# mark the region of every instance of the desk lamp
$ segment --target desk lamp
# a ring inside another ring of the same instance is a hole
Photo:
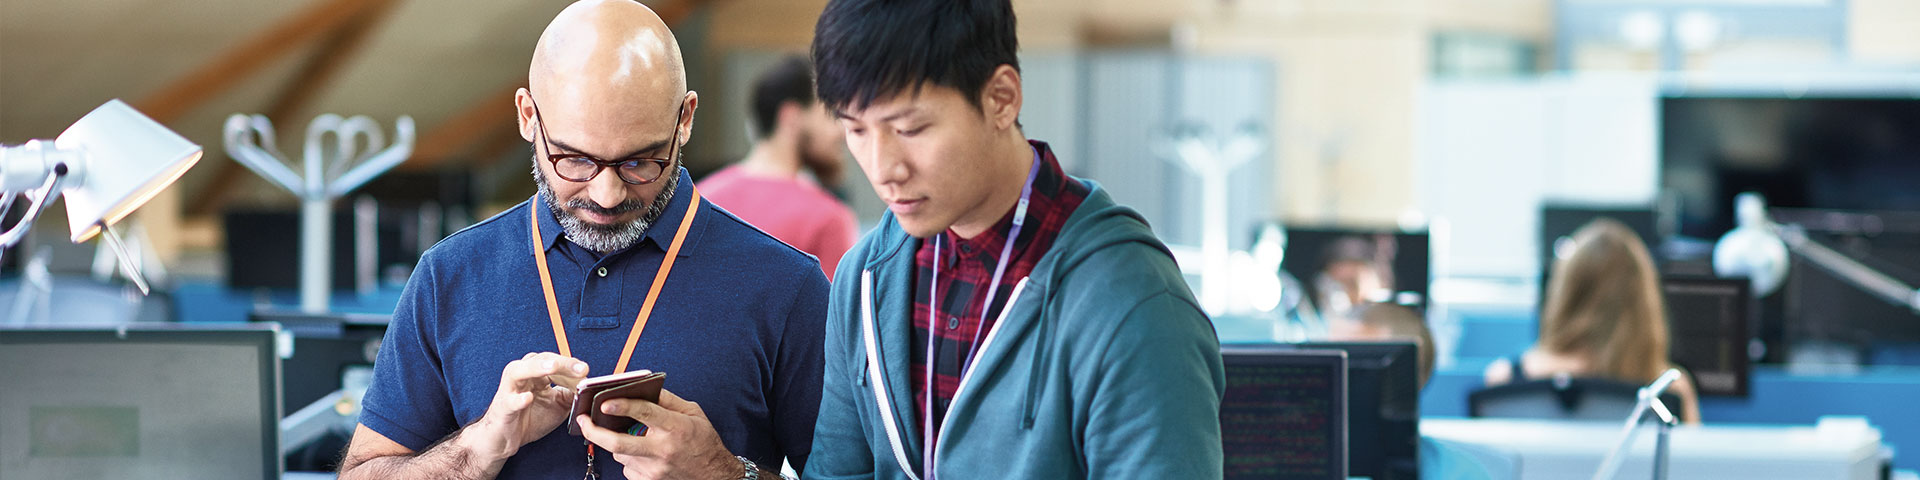
[[[1788,252],[1799,255],[1813,264],[1831,272],[1845,283],[1920,315],[1920,290],[1873,269],[1809,238],[1801,226],[1793,224],[1776,224],[1767,217],[1764,198],[1756,192],[1746,192],[1736,196],[1738,226],[1716,243],[1713,256],[1714,269],[1720,276],[1748,276],[1753,283],[1756,296],[1764,296],[1779,288],[1789,274]]]
[[[23,193],[31,204],[20,222],[0,235],[0,248],[18,244],[53,197],[65,195],[72,243],[80,243],[99,235],[115,250],[126,273],[144,295],[149,289],[124,244],[110,228],[178,179],[201,158],[203,149],[118,100],[111,100],[81,118],[52,141],[32,140],[18,146],[0,146],[0,209],[2,216]]]

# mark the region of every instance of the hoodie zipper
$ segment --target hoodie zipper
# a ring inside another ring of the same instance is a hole
[[[965,394],[969,392],[968,387],[979,365],[979,356],[984,356],[989,349],[1001,328],[1006,322],[1008,316],[1012,312],[1027,284],[1030,277],[1022,277],[1011,292],[1008,298],[1008,303],[1004,305],[997,320],[989,330],[977,349],[976,358],[969,360],[974,366],[963,372],[953,398],[949,405],[958,405]],[[953,420],[954,415],[947,415],[942,421],[937,438],[944,439]],[[939,461],[936,443],[933,458],[933,471],[937,471]]]
[[[919,480],[912,467],[903,442],[886,389],[885,378],[880,365],[874,318],[874,305],[872,295],[871,270],[863,270],[861,276],[861,317],[866,355],[869,384],[873,392],[883,425],[895,458],[904,474],[911,480]]]

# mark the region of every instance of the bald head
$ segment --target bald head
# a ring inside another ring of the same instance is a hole
[[[691,133],[692,113],[698,101],[688,91],[681,52],[671,31],[650,8],[631,0],[584,0],[569,5],[548,26],[538,41],[529,68],[529,87],[516,93],[523,137],[533,142],[538,128],[544,128],[550,139],[568,151],[618,159],[648,153],[646,146],[664,147],[677,133],[682,145]]]
[[[675,38],[662,19],[646,6],[631,0],[585,0],[574,3],[565,9],[549,24],[536,45],[529,72],[529,86],[536,96],[601,95],[611,100],[638,95],[658,95],[673,97],[686,90],[683,58]]]

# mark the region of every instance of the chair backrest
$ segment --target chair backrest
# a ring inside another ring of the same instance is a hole
[[[1549,379],[1533,380],[1478,389],[1469,394],[1469,416],[1474,417],[1488,417],[1612,421],[1624,421],[1636,405],[1639,386],[1606,379],[1557,377]],[[1680,400],[1676,393],[1669,391],[1661,396],[1661,401],[1678,415],[1680,410]]]

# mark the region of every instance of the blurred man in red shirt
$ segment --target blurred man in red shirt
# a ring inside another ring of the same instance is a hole
[[[742,161],[709,175],[698,186],[707,198],[740,218],[796,248],[818,257],[824,273],[831,280],[836,264],[858,237],[856,218],[850,208],[822,186],[836,184],[843,164],[844,132],[814,96],[810,62],[797,55],[784,60],[766,72],[755,82],[751,104],[756,145]],[[811,179],[801,173],[811,171]]]

